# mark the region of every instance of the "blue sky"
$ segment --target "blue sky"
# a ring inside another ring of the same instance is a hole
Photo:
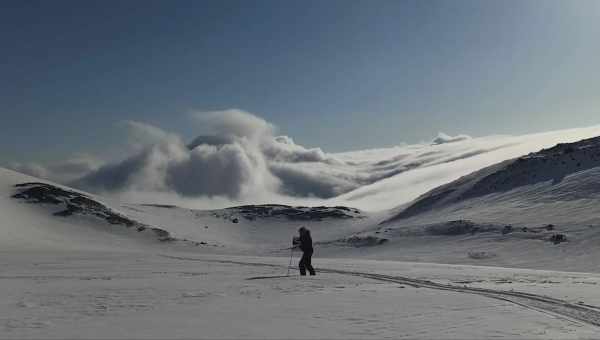
[[[292,136],[299,144],[322,147],[326,152],[394,145],[432,139],[440,130],[450,134],[464,133],[476,136],[499,133],[521,133],[600,124],[600,1],[459,1],[146,1],[56,1],[1,1],[0,6],[0,162],[42,160],[65,157],[76,152],[100,153],[115,149],[123,135],[117,123],[126,119],[146,122],[193,139],[199,128],[191,123],[188,112],[237,108],[256,114],[278,126],[281,133]]]

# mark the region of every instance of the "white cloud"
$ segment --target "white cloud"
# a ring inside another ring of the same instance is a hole
[[[600,136],[600,126],[563,130],[519,136],[494,136],[470,139],[463,143],[433,145],[407,146],[410,150],[409,156],[401,161],[406,163],[429,154],[436,156],[430,162],[412,170],[404,172],[358,188],[352,191],[326,201],[327,204],[338,204],[361,207],[370,210],[390,209],[408,203],[428,191],[443,184],[450,182],[475,171],[508,159],[514,158],[562,143],[576,142],[582,139]]]
[[[35,177],[45,179],[50,179],[48,174],[48,170],[43,165],[36,163],[26,163],[12,162],[8,164],[7,168]]]
[[[273,136],[276,127],[257,116],[238,110],[195,113],[192,115],[203,131],[212,132],[216,135],[200,135],[187,145],[177,136],[150,125],[138,122],[126,122],[131,134],[130,141],[141,148],[125,160],[107,165],[86,175],[74,184],[79,187],[98,192],[131,191],[146,191],[173,192],[185,197],[212,197],[221,196],[240,201],[249,197],[282,194],[304,197],[331,197],[356,188],[359,184],[348,175],[344,178],[338,176],[339,170],[331,174],[327,167],[334,165],[342,168],[345,164],[326,154],[319,148],[308,149],[296,144],[289,136]],[[294,165],[300,163],[312,163],[313,167]]]
[[[525,136],[497,136],[473,138],[463,135],[453,137],[440,133],[434,144],[426,143],[335,154],[327,153],[319,148],[305,148],[287,136],[275,136],[276,127],[263,119],[239,109],[214,112],[193,113],[193,118],[203,133],[188,144],[181,137],[145,123],[130,121],[124,123],[129,132],[128,145],[123,148],[129,153],[119,161],[104,163],[91,157],[81,156],[49,165],[31,164],[12,164],[15,170],[69,184],[79,188],[132,201],[183,204],[197,208],[212,208],[245,203],[317,204],[345,205],[372,210],[388,209],[410,201],[426,191],[486,166],[560,143],[600,135],[600,127],[559,131]]]
[[[76,155],[66,160],[44,164],[32,162],[28,163],[20,163],[14,162],[9,164],[7,168],[36,177],[62,183],[67,183],[99,168],[104,162],[87,154],[82,154],[80,155]]]
[[[192,116],[202,128],[217,136],[227,136],[244,137],[252,139],[259,139],[265,137],[272,136],[275,130],[274,126],[263,119],[247,112],[236,109],[230,109],[221,111],[198,112],[192,113]]]
[[[432,141],[432,144],[437,145],[442,144],[453,143],[472,139],[472,137],[465,135],[450,136],[442,132],[439,132],[437,137]]]
[[[272,138],[270,138],[263,143],[263,151],[268,158],[275,161],[296,163],[297,162],[321,162],[336,163],[336,160],[332,157],[327,155],[319,148],[308,149],[294,143],[293,139],[287,136],[279,136]]]
[[[194,114],[194,118],[209,130],[219,134],[212,136],[200,136],[187,146],[180,137],[147,124],[136,122],[128,122],[135,139],[148,143],[142,149],[123,161],[107,165],[85,176],[75,183],[79,187],[100,192],[123,191],[143,191],[172,192],[185,197],[206,197],[221,196],[237,199],[261,192],[276,192],[279,182],[268,169],[265,158],[261,150],[262,141],[272,137],[273,126],[265,121],[253,115],[237,110],[206,112]]]

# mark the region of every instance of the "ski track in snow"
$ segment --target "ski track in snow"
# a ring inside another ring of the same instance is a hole
[[[593,326],[600,327],[600,307],[584,304],[574,304],[567,301],[540,295],[515,291],[509,291],[442,284],[427,280],[423,280],[406,277],[354,271],[342,270],[323,268],[317,268],[317,272],[356,276],[380,281],[396,283],[411,286],[417,288],[424,288],[478,295],[515,304],[525,308],[570,321],[588,324]],[[163,257],[179,260],[232,264],[248,266],[286,268],[286,266],[264,263],[224,260],[204,259],[166,255],[159,255]],[[266,277],[255,277],[250,279],[268,278]]]

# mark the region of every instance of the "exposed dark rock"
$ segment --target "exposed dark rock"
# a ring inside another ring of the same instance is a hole
[[[130,227],[136,224],[135,223],[135,222],[127,218],[117,215],[112,214],[108,216],[107,215],[106,219],[108,223],[113,224],[121,224],[127,226],[125,227]]]
[[[54,216],[65,217],[71,216],[75,214],[93,216],[101,219],[112,225],[122,225],[128,228],[135,226],[138,232],[143,232],[150,228],[158,237],[158,241],[169,241],[174,240],[167,231],[159,228],[152,228],[146,225],[133,220],[113,210],[101,203],[79,192],[63,189],[56,186],[44,183],[33,182],[14,185],[19,190],[12,197],[16,199],[21,199],[33,204],[41,204],[64,205],[64,210],[53,213]]]
[[[450,183],[438,187],[420,196],[401,212],[384,223],[399,219],[403,219],[440,208],[444,208],[463,201],[492,194],[503,193],[525,186],[546,182],[556,185],[562,182],[564,178],[576,173],[599,167],[600,159],[594,156],[600,154],[600,136],[567,144],[562,144],[514,159],[504,161],[479,170]],[[569,194],[569,199],[580,199],[585,193],[574,193]]]
[[[502,234],[505,235],[513,232],[513,226],[511,225],[506,225],[502,230]]]
[[[320,242],[317,244],[334,244],[347,246],[358,247],[368,247],[381,245],[388,242],[388,239],[369,235],[362,236],[360,235],[354,235],[349,237],[333,241],[325,242]]]
[[[468,257],[472,259],[476,259],[479,260],[493,258],[497,256],[495,253],[488,252],[484,251],[471,251],[469,252],[468,253]]]
[[[227,218],[228,215],[238,214],[242,217],[248,220],[254,220],[257,218],[262,218],[283,217],[291,220],[308,221],[318,221],[329,218],[336,219],[347,219],[360,217],[361,212],[353,208],[343,207],[329,207],[323,206],[313,207],[278,205],[248,205],[230,208],[226,209],[226,213],[221,212],[213,214],[214,216]]]
[[[452,236],[461,235],[483,231],[484,230],[471,221],[465,220],[458,220],[456,221],[450,221],[445,223],[432,225],[426,227],[425,230],[427,234],[433,235],[437,235]]]
[[[11,197],[19,199],[24,199],[31,203],[38,203],[59,204],[64,202],[57,197],[71,197],[77,193],[75,193],[42,183],[33,182],[35,183],[26,183],[14,185],[18,188],[27,188],[15,194]]]
[[[139,204],[143,206],[154,207],[170,209],[178,207],[176,205],[158,204]]]
[[[557,244],[568,241],[566,235],[562,234],[554,234],[550,237],[550,241],[554,243],[555,244]]]

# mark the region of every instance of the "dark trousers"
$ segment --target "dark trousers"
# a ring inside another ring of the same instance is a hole
[[[301,275],[306,275],[306,270],[308,270],[311,276],[312,275],[316,275],[315,271],[311,264],[311,259],[313,252],[313,250],[306,250],[308,251],[304,251],[301,259],[299,263],[300,276]]]

